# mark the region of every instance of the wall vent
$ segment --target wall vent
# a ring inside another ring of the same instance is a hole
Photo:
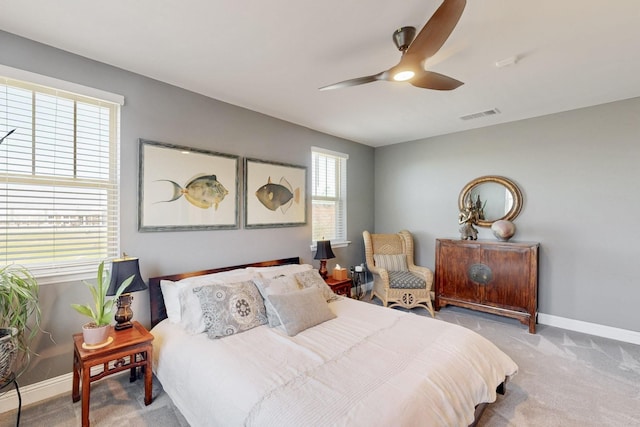
[[[484,111],[470,114],[466,115],[460,117],[461,120],[470,120],[488,116],[492,116],[498,114],[500,114],[500,111],[496,108],[493,109]]]

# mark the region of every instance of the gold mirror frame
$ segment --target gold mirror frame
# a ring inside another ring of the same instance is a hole
[[[507,178],[500,176],[488,175],[490,176],[483,176],[470,181],[461,191],[459,195],[458,202],[459,210],[462,211],[465,207],[465,200],[474,188],[479,185],[485,183],[496,183],[505,187],[511,194],[513,198],[513,203],[510,210],[502,217],[491,221],[485,220],[478,220],[477,225],[483,227],[490,227],[496,220],[506,220],[513,221],[521,211],[523,199],[521,191],[516,184]]]

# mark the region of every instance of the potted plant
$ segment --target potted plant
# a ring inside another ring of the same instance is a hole
[[[120,286],[116,292],[113,299],[108,299],[106,294],[108,290],[110,281],[110,273],[104,273],[104,261],[100,263],[97,274],[97,283],[93,284],[83,281],[87,286],[91,292],[93,299],[94,306],[76,304],[72,304],[72,307],[81,314],[89,317],[91,321],[83,325],[83,337],[85,344],[93,346],[101,344],[108,341],[109,327],[111,322],[114,303],[119,297],[124,290],[132,281],[134,277],[133,275],[125,280]]]
[[[12,264],[0,268],[0,383],[4,382],[13,373],[16,377],[25,371],[29,364],[32,352],[29,345],[40,329],[41,313],[38,302],[39,286],[36,280],[27,268]]]

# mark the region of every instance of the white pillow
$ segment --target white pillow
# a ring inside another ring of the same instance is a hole
[[[253,280],[261,295],[264,300],[268,322],[270,327],[280,326],[280,322],[271,303],[268,301],[268,296],[273,295],[284,294],[299,291],[300,288],[296,279],[292,276],[281,275],[281,276],[271,279],[261,278],[257,278]]]
[[[206,285],[210,283],[212,279],[219,283],[235,283],[250,280],[254,276],[253,272],[246,269],[236,269],[234,270],[224,271],[205,275],[189,277],[176,282],[182,285],[191,284],[195,284]]]
[[[320,324],[337,316],[330,310],[326,301],[322,294],[321,290],[317,288],[309,288],[294,292],[277,295],[271,295],[267,298],[273,306],[285,332],[291,337],[311,327]]]
[[[204,332],[205,326],[202,316],[202,310],[197,296],[193,294],[192,289],[196,287],[204,286],[213,284],[230,283],[237,283],[250,280],[254,274],[246,269],[237,269],[228,271],[186,278],[176,282],[166,281],[161,281],[161,288],[167,311],[167,315],[170,322],[180,324],[188,333],[195,334]]]
[[[287,264],[287,265],[264,267],[248,267],[247,270],[252,272],[256,275],[261,278],[265,278],[270,279],[278,276],[285,275],[292,275],[301,272],[306,271],[313,268],[313,266],[309,264]]]
[[[271,279],[277,276],[294,274],[312,269],[312,264],[292,264],[283,266],[261,267],[251,267],[186,278],[176,282],[166,281],[160,281],[168,317],[170,322],[180,324],[189,334],[196,334],[204,332],[206,328],[199,299],[193,292],[193,288],[209,285],[225,283],[229,284],[247,281],[257,277],[263,277]]]
[[[160,285],[164,301],[169,322],[175,324],[181,322],[181,312],[179,294],[180,288],[175,282],[167,280],[161,280]]]
[[[341,298],[337,296],[320,275],[318,271],[314,269],[295,274],[294,276],[297,281],[302,289],[313,288],[317,288],[321,290],[324,297],[327,302],[334,301]]]

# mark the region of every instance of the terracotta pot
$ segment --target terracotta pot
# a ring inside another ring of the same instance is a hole
[[[101,326],[97,326],[92,322],[83,325],[82,329],[84,342],[88,345],[97,345],[105,342],[108,340],[110,328],[110,325]]]

